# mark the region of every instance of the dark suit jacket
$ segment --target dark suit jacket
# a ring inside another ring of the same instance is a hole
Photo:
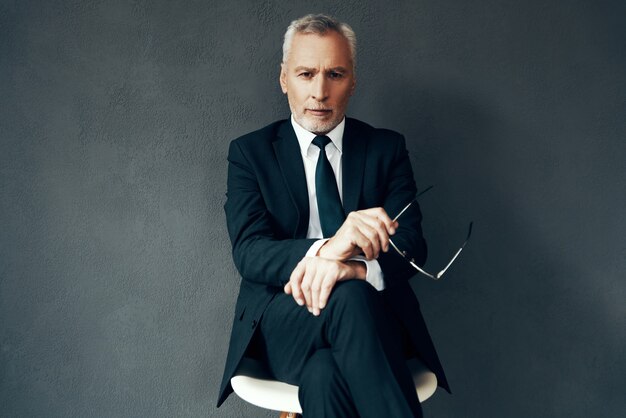
[[[221,405],[232,390],[230,380],[246,350],[262,315],[273,295],[282,291],[296,265],[304,256],[315,239],[306,239],[309,217],[308,197],[304,168],[297,139],[289,120],[282,120],[234,140],[230,143],[227,194],[225,208],[234,261],[243,279],[236,306],[230,344],[217,405]],[[400,134],[387,130],[374,128],[358,120],[347,118],[344,132],[342,156],[343,172],[343,204],[346,214],[352,211],[381,206],[393,217],[416,196],[416,188],[404,139]],[[378,260],[384,275],[386,286],[384,297],[403,323],[420,358],[437,376],[440,386],[449,391],[447,382],[419,308],[419,304],[407,280],[416,273],[409,264],[393,251],[381,254]],[[419,205],[413,205],[402,217],[399,228],[393,238],[395,243],[422,264],[426,257],[426,245],[422,235]]]

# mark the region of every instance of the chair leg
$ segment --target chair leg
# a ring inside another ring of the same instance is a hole
[[[300,418],[303,417],[299,414],[291,412],[281,412],[279,418]]]

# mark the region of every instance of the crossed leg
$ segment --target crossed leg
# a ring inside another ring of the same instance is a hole
[[[318,317],[313,316],[304,308],[296,304],[291,296],[280,293],[274,298],[262,316],[256,343],[261,356],[278,379],[300,387],[299,397],[305,417],[396,417],[401,418],[422,416],[421,409],[405,359],[399,326],[389,313],[379,293],[367,282],[360,280],[350,280],[336,284],[327,306]]]

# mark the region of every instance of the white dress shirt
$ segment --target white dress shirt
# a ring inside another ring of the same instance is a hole
[[[312,142],[316,135],[301,127],[291,115],[291,122],[298,140],[304,165],[307,185],[309,204],[309,221],[307,233],[307,238],[319,238],[308,250],[306,256],[316,256],[319,249],[328,239],[322,239],[323,236],[316,197],[315,177],[316,167],[320,151]],[[332,141],[325,148],[326,154],[334,172],[340,197],[343,200],[342,185],[342,155],[343,135],[345,127],[345,117],[341,123],[326,135]],[[379,291],[384,289],[385,285],[383,273],[377,260],[366,260],[362,255],[350,259],[365,263],[367,271],[366,280]]]

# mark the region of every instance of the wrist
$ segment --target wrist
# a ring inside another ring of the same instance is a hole
[[[350,260],[345,262],[345,264],[349,266],[353,272],[353,274],[352,278],[361,279],[361,280],[365,280],[367,276],[367,267],[365,263],[360,261],[354,260]]]
[[[320,247],[317,252],[317,256],[328,259],[333,260],[340,260],[333,254],[331,246],[329,245],[330,239],[329,240],[325,241]]]

